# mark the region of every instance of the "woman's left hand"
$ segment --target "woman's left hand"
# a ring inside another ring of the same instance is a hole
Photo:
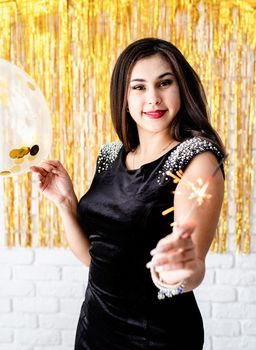
[[[161,281],[171,285],[189,278],[197,268],[197,262],[195,245],[191,237],[195,228],[195,225],[191,223],[181,225],[177,225],[174,229],[172,234],[170,234],[159,241],[155,249],[153,249],[151,253],[153,257],[151,261],[147,265],[148,268],[155,270],[158,274]]]

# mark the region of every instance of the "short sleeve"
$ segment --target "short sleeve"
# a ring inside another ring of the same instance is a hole
[[[162,167],[158,172],[158,176],[157,180],[159,184],[163,185],[170,180],[170,177],[166,176],[166,172],[169,171],[175,173],[180,170],[184,171],[188,165],[195,156],[208,151],[212,152],[216,157],[218,162],[222,161],[223,155],[222,153],[210,140],[199,137],[194,137],[184,141],[180,144],[178,146],[169,156],[165,162]],[[222,167],[222,173],[224,175]]]

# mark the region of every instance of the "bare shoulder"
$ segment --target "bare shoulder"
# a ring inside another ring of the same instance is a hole
[[[190,183],[199,184],[199,186],[208,182],[207,188],[207,192],[212,194],[215,198],[219,198],[221,202],[223,197],[224,191],[224,180],[223,173],[219,167],[214,177],[211,177],[215,171],[219,164],[217,159],[215,155],[210,151],[206,151],[206,152],[199,154],[192,159],[185,170],[183,176],[183,181],[180,182],[177,187],[178,191],[182,191],[182,192],[187,194],[191,191],[191,187],[185,184]]]
[[[184,172],[184,176],[194,176],[198,177],[199,176],[202,178],[208,178],[215,170],[218,166],[218,161],[216,157],[212,152],[208,151],[206,151],[206,152],[198,154],[198,155],[194,157],[188,165]],[[221,170],[219,167],[219,171],[216,173],[215,177],[218,177],[223,179],[223,175]]]

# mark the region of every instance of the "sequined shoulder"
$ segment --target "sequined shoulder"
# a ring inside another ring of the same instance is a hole
[[[97,172],[100,173],[107,170],[110,167],[117,157],[120,150],[122,146],[122,143],[120,142],[111,142],[113,143],[103,145],[103,146],[100,151],[99,154],[97,162]]]
[[[198,137],[194,137],[184,141],[172,152],[164,163],[161,169],[158,171],[157,182],[162,184],[169,181],[169,177],[165,175],[166,171],[170,171],[174,173],[179,170],[184,170],[188,164],[193,158],[195,156],[199,154],[207,151],[211,151],[217,158],[219,161],[223,156],[217,147],[213,145],[213,143],[208,140]]]

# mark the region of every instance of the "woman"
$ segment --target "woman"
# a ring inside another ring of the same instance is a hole
[[[209,124],[204,90],[197,75],[176,47],[162,39],[146,38],[134,42],[125,49],[118,59],[112,75],[110,96],[112,120],[120,141],[103,147],[98,158],[95,176],[89,190],[78,202],[70,179],[66,171],[58,161],[48,161],[39,166],[30,169],[38,174],[40,191],[58,206],[70,246],[75,255],[90,268],[88,285],[78,324],[75,350],[129,350],[150,349],[154,350],[187,349],[202,349],[204,336],[202,319],[192,290],[198,286],[203,279],[205,270],[205,257],[212,241],[219,217],[223,196],[223,174],[219,170],[206,191],[213,197],[191,211],[190,189],[185,185],[188,181],[196,183],[199,177],[204,181],[212,174],[224,154],[224,148],[217,134]],[[167,171],[174,173],[179,170],[183,170],[183,181],[175,184]],[[162,212],[174,205],[175,211],[163,216]],[[169,224],[176,221],[173,232]]]

